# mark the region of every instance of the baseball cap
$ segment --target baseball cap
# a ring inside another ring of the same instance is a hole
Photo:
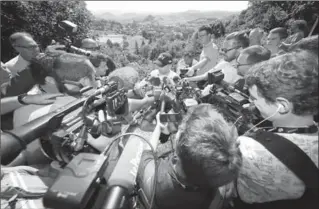
[[[167,53],[161,53],[157,59],[158,60],[154,61],[154,63],[161,67],[163,67],[167,65],[172,63],[172,58],[171,54],[166,52]]]

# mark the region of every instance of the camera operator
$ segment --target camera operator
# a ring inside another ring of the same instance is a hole
[[[97,52],[97,51],[99,48],[99,47],[98,43],[94,40],[90,38],[85,38],[87,39],[83,39],[81,44],[81,48],[87,50],[91,52],[91,54],[89,57],[90,60],[96,69],[96,76],[100,76],[102,77],[107,76],[113,71],[116,69],[115,63],[106,55],[105,55],[102,53]]]
[[[157,186],[155,196],[155,204],[158,209],[163,208],[167,209],[174,208],[181,208],[185,209],[192,208],[208,208],[218,191],[218,187],[227,184],[236,178],[241,164],[241,155],[236,142],[237,134],[236,129],[226,122],[222,115],[215,110],[213,106],[209,104],[200,104],[189,109],[179,127],[176,137],[176,150],[172,152],[166,157],[159,159],[158,166]],[[150,196],[153,186],[152,184],[154,176],[154,160],[149,148],[145,148],[139,168],[137,182],[142,189],[147,199],[150,200]],[[157,124],[150,142],[156,150],[158,142],[153,140],[158,140],[162,125],[159,120],[159,115],[157,115]]]
[[[265,46],[267,48],[271,51],[271,57],[273,57],[277,56],[280,50],[280,47],[285,40],[288,36],[288,33],[286,29],[282,27],[278,27],[273,29],[269,32]]]
[[[203,74],[216,65],[218,60],[219,55],[218,52],[218,48],[214,43],[212,37],[213,39],[213,32],[211,27],[207,25],[204,25],[199,28],[197,32],[194,33],[193,37],[194,41],[198,38],[203,47],[203,49],[200,55],[200,59],[198,63],[190,68],[188,72],[186,73],[188,76],[201,75]]]
[[[285,50],[291,46],[292,44],[296,43],[304,38],[308,36],[309,30],[307,24],[308,23],[304,20],[297,20],[293,22],[292,23],[290,27],[290,36],[278,47],[281,49]]]
[[[237,58],[243,49],[247,48],[249,45],[249,40],[245,32],[235,32],[226,36],[225,41],[224,39],[223,47],[220,52],[223,57],[224,55],[224,60],[223,60],[217,64],[214,68],[212,68],[207,72],[203,74],[198,76],[185,78],[185,80],[194,82],[198,81],[207,80],[208,78],[208,72],[222,70],[225,76],[224,81],[229,82],[227,83],[233,84],[239,79],[242,77],[237,73],[237,69],[233,66],[235,63]]]
[[[246,84],[248,85],[251,101],[260,112],[263,117],[273,123],[273,127],[262,129],[267,132],[260,133],[259,131],[252,133],[247,136],[240,136],[238,139],[243,157],[243,166],[240,172],[237,182],[238,201],[235,208],[311,208],[310,206],[317,208],[317,204],[318,198],[312,189],[318,190],[318,183],[314,182],[313,176],[318,180],[318,126],[313,122],[313,117],[318,111],[318,58],[309,52],[300,50],[276,57],[252,67],[246,76]],[[265,139],[261,140],[262,133],[269,136]],[[275,157],[274,151],[278,151]]]
[[[263,29],[259,28],[255,28],[251,30],[249,34],[249,45],[251,46],[255,45],[259,45],[262,46],[262,38],[264,37],[265,33]]]

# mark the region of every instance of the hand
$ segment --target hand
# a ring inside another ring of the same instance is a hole
[[[188,82],[189,84],[189,78],[184,78],[183,77],[182,82],[187,84]]]
[[[184,75],[188,76],[189,76],[189,77],[194,75],[195,70],[191,67],[192,68],[189,68],[188,72]]]
[[[201,92],[201,95],[204,96],[206,96],[210,94],[210,90],[214,84],[209,84],[211,85],[207,85]]]
[[[234,182],[232,182],[228,184],[223,186],[219,187],[219,191],[221,195],[222,197],[223,195],[223,199],[224,199],[228,202],[229,202],[230,205],[233,206],[232,198],[237,197],[236,191],[235,187]]]
[[[155,100],[154,96],[148,96],[146,95],[142,100],[144,101],[146,106],[151,106],[155,101]]]
[[[160,102],[161,101],[170,102],[174,100],[175,99],[175,95],[173,93],[169,92],[162,91],[159,97]]]
[[[176,133],[178,130],[178,124],[174,122],[168,122],[164,123],[164,124],[160,122],[160,113],[161,112],[157,113],[156,118],[156,125],[160,126],[161,130],[161,132],[167,135],[171,134],[172,133]],[[172,112],[171,110],[170,112]]]
[[[59,93],[57,94],[42,94],[30,95],[26,95],[26,96],[22,98],[22,101],[27,104],[44,105],[51,104],[55,102],[56,97],[59,97],[64,96],[63,94]]]

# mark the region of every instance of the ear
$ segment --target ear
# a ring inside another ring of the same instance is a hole
[[[277,111],[281,114],[286,114],[290,112],[292,112],[293,108],[293,106],[291,102],[286,99],[282,97],[278,97],[277,99],[276,97],[276,102],[279,108],[279,106],[281,106],[279,110]]]

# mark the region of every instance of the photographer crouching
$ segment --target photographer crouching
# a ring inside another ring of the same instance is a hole
[[[236,185],[238,197],[235,202],[235,208],[318,208],[318,128],[312,119],[318,110],[318,58],[308,51],[297,51],[281,55],[252,67],[246,76],[246,83],[248,87],[251,101],[258,109],[263,117],[273,123],[273,127],[265,127],[254,132],[238,138],[243,159],[243,164]]]
[[[159,208],[178,208],[191,209],[196,208],[203,209],[208,208],[218,191],[218,187],[225,185],[237,178],[238,172],[242,161],[240,152],[236,143],[237,133],[235,128],[226,122],[222,115],[209,104],[201,104],[190,108],[185,116],[178,129],[176,136],[176,150],[165,157],[160,159],[158,163],[157,185],[155,193],[155,205]],[[145,150],[142,156],[137,181],[142,190],[146,200],[150,201],[150,198],[154,185],[152,184],[154,176],[154,160],[150,150]],[[159,118],[157,114],[157,123],[152,139],[158,139],[155,135],[159,135],[163,127],[160,123]],[[156,150],[158,141],[150,141]]]

